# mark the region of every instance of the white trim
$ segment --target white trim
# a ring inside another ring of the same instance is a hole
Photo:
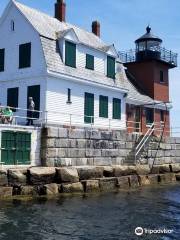
[[[111,44],[106,52],[107,54],[108,55],[116,58],[115,59],[119,58],[118,57],[118,53],[113,43],[112,45]]]
[[[67,75],[67,74],[60,73],[54,72],[48,70],[47,72],[49,76],[52,76],[59,79],[61,77],[66,80],[70,80],[74,82],[76,82],[83,83],[83,84],[95,86],[103,88],[109,89],[123,93],[127,93],[129,91],[126,89],[110,86],[109,86],[105,84],[94,82],[92,82],[88,80],[83,78],[79,78]]]
[[[29,25],[31,25],[31,26],[38,35],[40,36],[40,33],[38,31],[28,19],[25,15],[16,4],[16,1],[15,0],[11,0],[11,1],[15,7],[22,16],[23,18],[24,16],[24,18]]]
[[[10,0],[8,4],[4,10],[0,18],[0,25],[1,25],[8,14],[9,10],[12,6],[14,4],[14,0]]]
[[[57,33],[58,40],[63,39],[64,37],[64,39],[73,43],[79,44],[80,42],[78,37],[76,33],[73,28],[69,28],[71,29],[67,29],[67,31],[61,36],[58,35],[62,32],[61,31]],[[71,40],[67,38],[66,39],[67,34],[68,34],[71,33],[73,34],[73,40]]]
[[[127,102],[129,104],[139,105],[152,104],[153,106],[153,102],[151,102],[145,101],[147,102],[139,100],[131,98],[130,97],[129,99],[127,95]]]
[[[154,100],[154,102],[148,102],[140,101],[136,99],[130,98],[127,97],[127,99],[126,103],[135,105],[139,106],[137,105],[143,105],[145,107],[149,108],[153,108],[162,110],[166,110],[166,107],[167,105],[167,109],[170,110],[172,107],[171,103],[167,103],[166,106],[165,107],[165,103],[163,102],[158,101]]]
[[[10,79],[0,80],[0,83],[8,82],[21,81],[25,81],[23,80],[28,79],[37,78],[35,79],[43,78],[47,77],[47,74],[38,75],[40,74],[36,75],[35,75],[20,77],[22,76],[15,78],[11,79],[13,78]]]

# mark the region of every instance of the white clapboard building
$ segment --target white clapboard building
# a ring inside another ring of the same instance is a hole
[[[0,19],[0,103],[4,106],[10,106],[18,109],[14,113],[17,123],[25,124],[26,122],[28,103],[28,98],[32,96],[35,103],[35,109],[41,113],[36,113],[34,117],[38,118],[37,122],[51,124],[88,126],[93,124],[93,126],[105,128],[109,127],[122,129],[126,129],[126,103],[131,102],[141,104],[152,102],[152,99],[142,94],[132,85],[131,81],[127,79],[123,65],[119,60],[117,51],[114,45],[110,45],[103,42],[100,37],[100,25],[96,20],[92,24],[92,33],[70,24],[65,21],[66,9],[66,3],[62,0],[58,0],[55,4],[55,18],[36,10],[25,6],[14,0],[11,0],[7,6]]]
[[[92,25],[92,33],[65,22],[65,10],[66,4],[62,1],[58,1],[55,5],[55,17],[49,16],[37,10],[27,7],[14,0],[9,2],[0,20],[0,101],[2,105],[20,108],[13,115],[25,117],[23,118],[16,118],[17,122],[25,122],[27,111],[21,109],[27,109],[28,104],[27,101],[29,96],[33,97],[37,109],[43,113],[35,114],[41,120],[45,121],[50,124],[66,124],[70,122],[72,125],[93,124],[98,127],[116,127],[124,129],[126,125],[125,103],[128,90],[124,83],[125,74],[123,66],[117,62],[118,58],[117,51],[113,45],[108,45],[103,42],[100,37],[100,25],[96,20]]]

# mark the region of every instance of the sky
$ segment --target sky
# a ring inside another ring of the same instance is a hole
[[[171,50],[179,54],[178,60],[180,65],[180,26],[179,28],[180,18],[179,10],[180,8],[180,0],[112,0],[69,0],[65,0],[67,5],[67,10],[66,21],[90,31],[91,31],[91,24],[93,20],[98,20],[101,24],[101,36],[104,41],[109,44],[114,43],[117,50],[122,51],[132,49],[135,47],[134,42],[137,38],[144,34],[146,26],[150,24],[153,33],[163,39],[163,46],[167,49]],[[171,111],[171,120],[173,127],[180,127],[180,68],[178,67],[170,70],[169,78],[170,82],[170,100],[172,101],[173,107]],[[38,9],[50,15],[54,16],[54,4],[57,0],[17,0],[20,2],[31,7]],[[0,16],[9,1],[10,0],[0,0]]]

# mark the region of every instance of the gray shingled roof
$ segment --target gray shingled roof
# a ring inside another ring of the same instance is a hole
[[[39,34],[52,39],[57,39],[57,37],[56,33],[59,32],[67,30],[73,28],[80,42],[91,47],[101,49],[102,49],[108,46],[98,37],[94,34],[90,32],[86,31],[71,24],[63,22],[61,22],[55,18],[50,16],[35,9],[33,9],[22,4],[18,2],[14,1],[14,2],[17,7],[25,16],[32,25],[39,33]]]
[[[135,105],[144,104],[153,104],[154,102],[154,100],[148,96],[142,93],[142,91],[138,90],[128,77],[128,75],[125,70],[125,68],[122,64],[119,58],[117,61],[117,70],[118,78],[122,79],[121,80],[121,84],[125,87],[123,88],[128,89],[128,91],[127,102],[137,104]]]
[[[98,72],[89,70],[84,68],[74,68],[66,66],[62,61],[61,57],[57,48],[57,45],[55,40],[48,39],[44,37],[41,36],[41,42],[43,47],[46,63],[49,71],[57,73],[62,73],[67,74],[67,75],[85,79],[92,82],[99,83],[103,85],[107,85],[112,87],[116,87],[124,89],[126,89],[124,84],[123,77],[122,75],[115,80],[108,78],[103,74]]]
[[[80,42],[85,45],[98,49],[102,51],[106,51],[106,49],[110,49],[108,45],[105,45],[101,39],[92,33],[86,31],[70,24],[61,22],[56,19],[45,14],[37,10],[28,7],[15,1],[15,4],[20,11],[27,19],[38,32],[39,33],[48,70],[57,73],[63,73],[72,76],[86,79],[88,81],[99,83],[103,85],[107,85],[113,87],[117,87],[126,90],[123,85],[121,79],[117,79],[115,80],[108,78],[103,74],[83,68],[82,69],[78,68],[75,69],[64,65],[61,57],[60,52],[57,48],[57,42],[56,44],[57,37],[56,33],[59,32],[62,34],[66,32],[71,29],[74,30]]]
[[[153,104],[154,102],[154,100],[148,96],[144,94],[140,93],[140,92],[131,82],[128,78],[124,81],[124,86],[129,90],[127,99],[133,102],[137,102],[141,104]]]
[[[52,72],[59,73],[63,73],[72,76],[86,79],[88,81],[95,82],[99,83],[103,85],[107,85],[124,89],[129,91],[128,95],[128,99],[136,101],[142,103],[153,103],[154,101],[149,97],[140,93],[127,77],[122,72],[118,74],[115,81],[112,79],[108,78],[103,74],[83,68],[84,69],[75,69],[64,65],[62,61],[60,53],[57,47],[56,38],[57,40],[57,32],[65,33],[70,29],[74,30],[79,40],[82,44],[87,45],[91,47],[96,48],[102,51],[106,51],[109,49],[109,45],[105,44],[101,39],[92,33],[79,28],[68,23],[61,22],[54,18],[35,9],[30,8],[18,2],[13,1],[16,6],[20,11],[37,31],[41,35],[40,37],[48,70]]]

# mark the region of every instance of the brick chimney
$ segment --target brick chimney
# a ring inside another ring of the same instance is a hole
[[[100,37],[100,23],[97,21],[93,21],[92,24],[92,34],[93,32],[96,36]]]
[[[59,21],[64,22],[66,21],[66,2],[65,4],[64,0],[57,0],[57,3],[55,3],[55,19],[56,17]]]

